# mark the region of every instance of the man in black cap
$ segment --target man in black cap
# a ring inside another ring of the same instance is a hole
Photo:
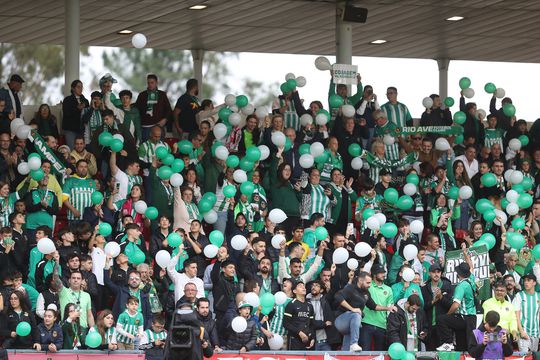
[[[424,302],[424,308],[429,329],[427,338],[425,342],[427,351],[434,351],[439,344],[439,336],[437,326],[438,320],[440,316],[447,313],[452,303],[453,288],[449,280],[443,277],[442,276],[442,270],[439,264],[435,263],[429,267],[429,279],[421,289]]]
[[[25,82],[19,74],[13,74],[7,84],[9,88],[4,88],[0,89],[0,100],[5,100],[5,107],[4,112],[6,115],[14,111],[16,118],[22,118],[22,105],[21,101],[19,97],[19,93],[22,88],[22,84]]]
[[[313,349],[315,344],[314,310],[312,304],[306,301],[306,288],[304,282],[300,281],[293,283],[292,291],[295,296],[295,299],[288,303],[284,310],[283,325],[288,332],[288,350],[304,350]]]

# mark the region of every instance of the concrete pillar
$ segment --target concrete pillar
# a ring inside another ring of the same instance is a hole
[[[341,17],[345,4],[344,2],[338,2],[336,5],[336,54],[337,59],[336,63],[345,64],[352,64],[352,23],[344,22]]]
[[[64,91],[66,95],[70,95],[70,85],[73,80],[79,79],[80,63],[80,0],[65,0],[65,84]]]
[[[439,71],[439,95],[443,101],[448,95],[448,72],[450,60],[448,59],[436,59],[438,65]]]
[[[191,50],[193,61],[194,78],[198,80],[199,90],[199,98],[202,98],[203,90],[203,67],[204,53],[205,53],[203,49],[193,49]]]

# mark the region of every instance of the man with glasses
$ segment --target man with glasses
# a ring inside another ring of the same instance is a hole
[[[483,306],[484,314],[487,314],[490,311],[496,311],[500,316],[499,325],[510,332],[514,338],[518,338],[518,329],[517,320],[514,307],[511,302],[506,299],[507,293],[506,284],[502,281],[498,281],[494,287],[494,296],[484,302]]]
[[[388,87],[386,95],[387,95],[388,102],[382,105],[381,109],[384,113],[386,118],[391,122],[401,128],[405,126],[412,126],[413,122],[412,117],[406,105],[403,104],[397,101],[397,97],[398,93],[396,87]]]

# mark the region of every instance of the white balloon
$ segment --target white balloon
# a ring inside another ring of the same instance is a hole
[[[24,120],[23,120],[19,118],[16,118],[11,121],[10,126],[11,133],[15,135],[18,128],[21,126],[25,125]]]
[[[313,122],[313,118],[310,114],[306,113],[300,117],[300,122],[302,126],[306,126],[312,124]]]
[[[144,214],[146,211],[148,206],[147,205],[145,201],[141,200],[135,202],[134,206],[136,213],[140,214]]]
[[[222,123],[219,123],[214,126],[213,131],[214,136],[219,140],[225,137],[227,133],[227,127],[226,125]]]
[[[464,97],[469,99],[475,96],[475,91],[471,88],[466,88],[468,89],[463,89],[463,95]]]
[[[322,113],[320,113],[316,115],[315,120],[316,124],[320,126],[324,125],[328,122],[328,118],[326,114]]]
[[[279,350],[283,347],[284,341],[283,337],[281,335],[277,334],[272,334],[274,335],[270,338],[268,338],[268,343],[270,350]]]
[[[132,45],[136,48],[143,48],[146,46],[147,42],[146,36],[140,33],[136,33],[138,34],[133,35],[132,40]]]
[[[511,216],[518,214],[519,210],[519,206],[515,203],[509,203],[506,208],[506,212]]]
[[[377,213],[372,216],[378,220],[380,226],[381,226],[386,223],[387,219],[385,215],[382,213]]]
[[[517,152],[518,151],[521,149],[521,143],[519,139],[514,138],[509,141],[508,145],[510,149]]]
[[[271,242],[272,247],[278,250],[280,250],[281,246],[280,245],[282,242],[286,240],[285,236],[281,234],[277,234],[272,237]]]
[[[505,96],[505,90],[502,88],[497,88],[495,92],[496,99],[497,98],[504,98]]]
[[[27,139],[29,136],[31,131],[31,127],[27,125],[21,125],[23,126],[19,126],[16,131],[16,135],[18,139]]]
[[[509,169],[504,172],[504,179],[509,182],[510,181],[510,177],[512,173],[515,170],[511,169]]]
[[[56,249],[54,244],[52,240],[48,238],[41,238],[37,243],[37,247],[40,252],[45,255],[51,254],[52,253],[56,251]]]
[[[505,225],[508,219],[506,213],[503,211],[498,209],[494,209],[495,215],[496,213],[496,217],[493,221],[497,226],[501,226],[501,223]],[[501,222],[496,218],[499,217],[501,218]]]
[[[269,216],[270,221],[271,221],[276,224],[280,224],[281,223],[287,219],[287,215],[284,212],[284,211],[278,208],[275,208],[270,211]]]
[[[355,270],[358,268],[359,264],[358,260],[354,258],[351,258],[347,260],[347,266],[349,269],[354,271]]]
[[[114,242],[109,242],[105,245],[104,250],[105,254],[108,255],[113,258],[117,257],[120,253],[121,250],[119,245],[118,243],[113,241]]]
[[[248,243],[246,238],[242,235],[235,235],[231,240],[231,244],[232,248],[239,251],[243,251],[246,247]]]
[[[337,265],[345,263],[348,260],[349,256],[347,249],[343,248],[338,248],[334,250],[332,257],[333,261],[333,263]]]
[[[245,115],[247,116],[253,114],[255,110],[255,108],[253,104],[249,104],[247,105],[241,109],[241,112]]]
[[[388,134],[387,134],[383,136],[383,143],[388,146],[393,145],[395,142],[395,138],[392,136]]]
[[[224,102],[228,107],[233,106],[236,104],[236,96],[233,94],[227,94],[225,97]]]
[[[459,197],[464,200],[470,199],[472,196],[473,192],[471,187],[464,185],[466,186],[462,186],[459,190]]]
[[[418,220],[413,220],[410,224],[410,226],[409,226],[412,233],[416,234],[420,234],[422,233],[424,229],[424,225],[422,221]]]
[[[320,56],[315,59],[315,66],[318,70],[322,71],[326,71],[331,69],[331,65],[329,61],[326,57]]]
[[[228,108],[234,113],[236,113],[240,110],[239,109],[237,105],[233,105]]]
[[[247,328],[247,321],[241,316],[236,316],[232,321],[231,326],[234,332],[235,331],[237,333],[241,333],[245,331]]]
[[[323,154],[325,149],[323,145],[319,142],[315,142],[310,145],[310,152],[313,157],[317,157]]]
[[[271,139],[272,143],[278,147],[284,146],[286,142],[286,138],[283,132],[279,131],[276,131],[272,133]]]
[[[240,124],[241,120],[241,115],[238,113],[231,113],[228,119],[229,123],[233,126],[236,126]]]
[[[351,160],[351,167],[355,170],[359,170],[361,169],[363,165],[363,161],[361,157],[356,157]]]
[[[30,169],[31,170],[35,170],[33,171],[40,169],[42,163],[40,158],[38,157],[31,157],[28,161],[28,165]]]
[[[255,114],[259,120],[261,120],[265,118],[269,113],[267,107],[263,106],[261,106],[256,108]]]
[[[436,150],[442,151],[446,151],[450,149],[451,148],[449,143],[447,139],[441,137],[436,140],[435,145]]]
[[[22,175],[27,175],[30,171],[30,170],[29,166],[27,162],[21,162],[17,167],[18,172]]]
[[[266,160],[269,157],[270,153],[270,149],[265,145],[259,145],[258,147],[261,154],[260,161]]]
[[[215,149],[215,157],[220,160],[225,160],[227,159],[229,155],[229,151],[228,150],[225,146],[221,145]]]
[[[341,107],[342,112],[343,116],[348,117],[352,117],[354,116],[356,111],[354,107],[355,106],[349,105],[351,104],[346,104]]]
[[[257,308],[260,304],[260,300],[258,295],[256,293],[252,292],[249,292],[245,294],[244,301],[251,305],[253,308]]]
[[[296,78],[297,86],[298,87],[304,87],[306,85],[307,81],[305,77],[303,76],[299,76]]]
[[[477,112],[478,117],[482,117],[480,118],[484,119],[486,118],[486,111],[482,109],[478,109]]]
[[[358,257],[364,257],[370,254],[372,250],[371,246],[368,243],[364,242],[360,242],[356,244],[354,249],[355,253]]]
[[[245,171],[241,169],[236,169],[233,174],[233,178],[236,183],[240,184],[247,181],[247,175]]]
[[[275,304],[277,305],[281,305],[285,303],[288,297],[287,296],[284,292],[280,291],[278,291],[274,296],[275,300]]]
[[[120,134],[114,134],[113,137],[113,139],[117,139],[121,141],[122,142],[124,142],[124,137]]]
[[[506,194],[506,198],[510,203],[514,203],[517,202],[518,196],[519,198],[519,194],[517,191],[510,189]]]
[[[416,258],[418,254],[418,248],[413,244],[409,244],[404,247],[403,254],[406,260],[408,261],[412,260]]]
[[[381,226],[378,220],[378,219],[373,216],[371,216],[365,221],[368,228],[373,231],[379,230],[380,226]]]
[[[432,101],[431,97],[425,97],[422,101],[422,105],[427,109],[431,109],[431,108],[433,105],[433,99]]]
[[[158,265],[162,268],[166,268],[169,263],[171,259],[171,257],[170,253],[166,250],[160,250],[156,253],[155,258],[155,260]]]
[[[510,177],[510,182],[513,184],[518,184],[522,182],[524,177],[523,173],[521,171],[517,170],[516,170],[514,171],[513,171]]]
[[[207,244],[209,245],[205,246],[204,250],[203,250],[205,257],[210,259],[215,257],[216,256],[217,256],[219,249],[216,245],[211,244]]]
[[[405,268],[403,271],[402,276],[403,280],[409,282],[411,282],[413,279],[414,281],[415,274],[414,270],[410,268]]]
[[[204,217],[205,222],[209,224],[213,224],[217,222],[218,216],[216,211],[212,209],[211,210],[204,214],[203,219]]]
[[[412,196],[417,193],[417,189],[416,185],[415,185],[411,183],[406,183],[403,188],[403,192],[407,195]]]
[[[285,81],[289,80],[290,79],[294,79],[297,77],[292,73],[287,73],[285,77]]]
[[[170,178],[169,181],[170,185],[174,187],[178,187],[182,185],[183,183],[183,178],[181,174],[177,173],[173,173]]]
[[[299,160],[299,164],[300,164],[302,168],[307,169],[311,168],[313,166],[314,162],[314,157],[310,154],[304,154],[300,156]]]

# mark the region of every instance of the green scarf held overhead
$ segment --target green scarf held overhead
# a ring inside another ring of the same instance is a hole
[[[158,92],[157,90],[153,91],[148,90],[147,107],[147,112],[151,113],[153,110],[154,105],[157,104],[158,98]]]

